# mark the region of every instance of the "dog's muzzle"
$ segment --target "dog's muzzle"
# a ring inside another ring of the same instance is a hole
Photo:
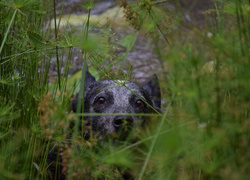
[[[133,121],[132,117],[124,116],[119,116],[115,117],[113,121],[113,125],[116,129],[120,129],[120,128],[125,126],[128,127],[132,127],[133,125]]]

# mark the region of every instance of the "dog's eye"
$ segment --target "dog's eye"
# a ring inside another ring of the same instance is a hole
[[[143,108],[144,106],[144,105],[143,101],[139,100],[136,101],[136,106],[140,108]]]
[[[104,104],[106,102],[105,98],[101,97],[97,99],[97,103],[100,104]]]

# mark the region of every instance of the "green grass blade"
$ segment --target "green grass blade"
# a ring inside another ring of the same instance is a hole
[[[156,135],[155,135],[153,140],[152,141],[149,151],[145,160],[143,166],[139,175],[139,176],[138,180],[141,180],[145,171],[150,158],[152,153],[155,146],[156,141],[161,131],[161,129],[165,120],[167,116],[171,105],[175,95],[173,93],[173,95],[167,109],[162,118],[157,130]]]
[[[0,50],[0,54],[1,54],[3,47],[7,38],[8,34],[10,30],[10,28],[15,18],[17,11],[17,9],[16,9],[13,14],[12,18],[10,22],[6,32],[5,33],[4,38],[1,44]]]

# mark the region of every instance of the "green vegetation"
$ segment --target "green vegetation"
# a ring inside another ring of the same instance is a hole
[[[163,69],[161,76],[161,87],[164,93],[163,101],[169,102],[162,115],[155,114],[149,127],[141,131],[137,131],[125,141],[113,145],[112,138],[105,140],[98,140],[97,134],[91,134],[89,141],[84,140],[83,135],[85,131],[89,131],[88,127],[78,119],[82,114],[78,113],[74,114],[71,110],[71,101],[76,91],[80,90],[80,95],[84,94],[84,81],[68,80],[68,74],[71,67],[72,52],[74,48],[82,49],[84,62],[89,62],[91,71],[96,73],[96,77],[106,77],[113,80],[118,79],[131,79],[132,65],[128,65],[128,75],[120,73],[123,66],[119,67],[119,62],[123,61],[122,65],[126,64],[125,58],[133,48],[137,35],[129,35],[118,43],[128,48],[124,57],[117,57],[115,53],[117,46],[110,41],[112,35],[109,31],[110,27],[105,28],[98,36],[94,30],[97,24],[89,22],[91,9],[96,5],[91,1],[83,6],[89,11],[88,17],[83,24],[81,34],[71,33],[65,28],[62,33],[59,29],[61,13],[56,22],[56,1],[22,0],[1,0],[0,5],[0,160],[0,179],[45,179],[49,178],[47,159],[50,152],[55,149],[58,151],[56,161],[52,163],[56,171],[68,174],[68,179],[123,179],[128,176],[138,179],[249,179],[250,155],[250,70],[250,1],[244,0],[214,1],[214,8],[206,12],[207,25],[203,29],[193,28],[186,30],[182,29],[182,16],[167,12],[162,12],[157,6],[157,1],[142,0],[137,3],[129,3],[119,1],[127,19],[136,30],[144,32],[146,37],[152,38]],[[56,69],[56,82],[51,85],[52,80],[52,66]],[[60,154],[63,159],[63,169],[58,168]],[[76,122],[73,130],[69,131],[70,120]],[[109,72],[113,66],[117,66],[117,72]],[[81,77],[85,76],[86,68],[83,68]],[[78,127],[82,127],[82,132],[78,132]],[[105,66],[105,61],[109,61],[109,65]]]

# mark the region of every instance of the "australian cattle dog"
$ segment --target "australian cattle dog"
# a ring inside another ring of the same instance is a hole
[[[120,80],[114,80],[96,81],[94,77],[90,73],[87,68],[85,83],[84,108],[84,113],[90,113],[94,114],[98,113],[107,114],[119,114],[116,116],[97,116],[87,117],[90,121],[89,125],[91,125],[93,132],[98,132],[102,136],[108,136],[118,132],[123,128],[125,123],[127,126],[125,127],[137,127],[141,125],[145,124],[146,117],[131,116],[127,114],[148,113],[154,113],[160,111],[161,105],[161,96],[159,83],[158,78],[155,74],[151,76],[150,80],[141,86],[133,82],[127,82]],[[74,112],[76,112],[78,103],[82,103],[84,101],[79,98],[79,93],[72,103],[72,108]]]

